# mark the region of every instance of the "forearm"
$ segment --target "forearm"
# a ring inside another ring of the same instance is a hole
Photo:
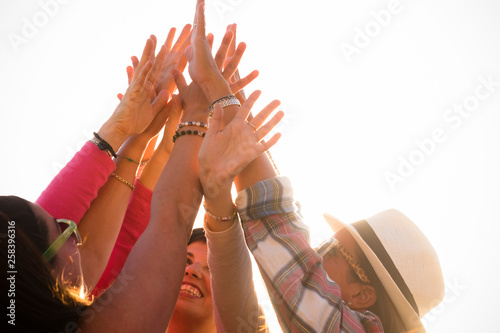
[[[247,243],[258,264],[278,317],[284,331],[299,332],[306,330],[313,332],[320,332],[327,326],[331,331],[335,331],[347,323],[353,332],[358,332],[360,327],[349,311],[342,302],[340,290],[337,284],[330,280],[322,267],[322,258],[310,247],[308,228],[303,222],[294,199],[290,183],[286,178],[280,177],[257,183],[251,188],[239,193],[237,201],[243,223]]]
[[[119,157],[115,160],[117,167],[106,183],[100,190],[97,197],[92,203],[89,209],[83,218],[79,226],[79,230],[83,240],[83,245],[80,251],[82,256],[82,268],[86,284],[91,289],[96,285],[105,269],[119,233],[132,193],[132,189],[138,167],[147,144],[147,140],[139,137],[131,137],[118,152]]]
[[[111,172],[115,169],[115,165],[106,152],[99,150],[92,142],[87,142],[54,178],[35,202],[41,206],[51,215],[56,218],[64,218],[72,220],[78,224],[90,206],[91,202],[97,195],[99,190],[106,182]]]
[[[160,177],[160,176],[168,161],[170,154],[159,147],[152,155],[148,163],[144,168],[139,178],[142,184],[147,188],[152,191],[153,191]]]
[[[251,186],[260,181],[272,178],[278,176],[277,170],[274,167],[267,154],[264,153],[259,156],[253,161],[241,172],[236,176],[234,181],[236,189],[238,192],[243,190]]]
[[[93,297],[97,297],[112,284],[120,273],[127,258],[134,245],[143,233],[147,226],[150,219],[150,214],[152,191],[148,190],[138,179],[135,183],[135,188],[133,192],[117,239],[104,272],[92,292]]]
[[[265,318],[259,306],[253,283],[252,266],[249,252],[244,239],[242,230],[237,219],[225,232],[213,232],[205,222],[205,233],[207,238],[208,252],[208,263],[211,273],[211,284],[214,307],[214,314],[218,332],[237,332],[239,327],[245,327],[250,331],[256,332],[265,325]]]
[[[133,283],[126,285],[120,293],[113,294],[111,302],[102,309],[88,325],[95,327],[134,332],[139,331],[165,331],[176,302],[186,263],[186,247],[201,200],[201,189],[198,177],[198,166],[197,155],[202,139],[197,136],[186,135],[177,140],[170,159],[162,173],[153,193],[150,223],[132,250],[118,279],[129,272],[133,272]],[[101,298],[114,291],[110,288]],[[118,328],[116,322],[120,323]]]

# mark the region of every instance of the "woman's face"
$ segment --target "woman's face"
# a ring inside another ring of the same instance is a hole
[[[53,272],[53,276],[57,279],[61,278],[62,282],[74,287],[80,288],[83,284],[83,278],[80,254],[77,246],[75,237],[71,236],[58,251],[55,257],[52,261]],[[62,232],[60,227],[55,218],[50,215],[41,207],[35,204],[31,204],[31,208],[37,217],[45,222],[48,232],[48,245],[52,244]]]
[[[213,309],[211,293],[210,274],[207,262],[207,245],[201,241],[195,241],[187,246],[187,259],[185,272],[178,299],[176,304],[175,311],[192,320],[206,320],[213,318]]]
[[[356,283],[352,277],[352,269],[345,258],[338,252],[335,256],[327,256],[323,261],[323,267],[330,278],[338,284],[341,290],[342,298],[347,303],[350,299],[348,295],[352,288]],[[335,233],[335,237],[350,254],[353,255],[356,260],[360,260],[357,255],[358,251],[356,243],[354,239],[345,228]]]

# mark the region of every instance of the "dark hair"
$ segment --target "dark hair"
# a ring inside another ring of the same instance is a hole
[[[87,303],[75,296],[70,287],[66,286],[52,275],[52,266],[41,256],[48,246],[48,233],[45,223],[39,220],[31,208],[29,201],[13,196],[0,196],[0,216],[1,234],[7,236],[0,238],[2,270],[2,275],[8,272],[8,265],[12,264],[16,273],[7,275],[12,278],[12,283],[6,277],[1,279],[2,290],[10,292],[8,302],[15,301],[15,325],[9,326],[12,332],[36,332],[65,331],[66,326],[78,323],[79,314]]]
[[[358,257],[358,263],[364,270],[371,283],[369,284],[376,290],[377,299],[375,303],[370,307],[367,310],[377,315],[381,321],[385,333],[398,333],[407,332],[397,310],[391,300],[389,296],[368,260],[364,254],[360,249],[356,249],[357,259]],[[360,283],[367,284],[362,282],[352,268],[351,271],[351,278]]]
[[[206,236],[205,237],[205,232],[203,228],[195,228],[194,230],[193,228],[192,234],[187,244],[188,245],[192,243],[197,241],[201,241],[205,243],[206,245],[207,241]]]

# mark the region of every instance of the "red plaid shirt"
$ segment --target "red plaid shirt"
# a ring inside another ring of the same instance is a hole
[[[351,310],[342,300],[339,286],[329,278],[322,266],[322,257],[309,245],[309,229],[303,222],[298,204],[293,200],[293,192],[290,181],[285,177],[276,177],[258,183],[239,193],[236,201],[242,222],[248,246],[255,258],[267,287],[272,302],[281,326],[284,332],[383,332],[382,324],[376,315],[368,311],[363,313]]]

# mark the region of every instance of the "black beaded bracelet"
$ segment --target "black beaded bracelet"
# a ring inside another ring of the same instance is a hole
[[[197,135],[203,138],[204,138],[206,133],[195,130],[194,131],[190,130],[185,130],[181,131],[176,131],[174,137],[173,135],[173,140],[174,144],[175,142],[180,136],[187,135]]]
[[[89,140],[93,143],[101,150],[105,151],[110,157],[112,157],[116,158],[117,156],[110,144],[103,139],[95,132],[93,132],[93,134],[97,140]]]

